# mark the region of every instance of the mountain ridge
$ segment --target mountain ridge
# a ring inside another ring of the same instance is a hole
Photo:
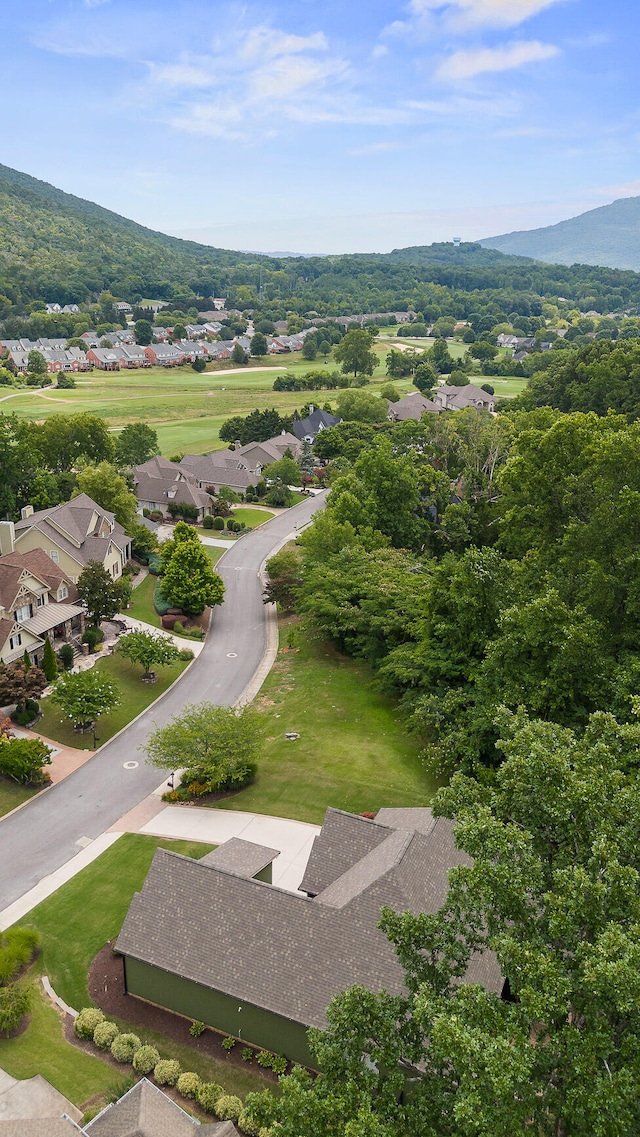
[[[531,230],[519,230],[478,241],[481,246],[511,255],[525,256],[547,263],[571,265],[576,264],[594,265],[617,269],[640,271],[640,195],[618,199],[555,224]]]

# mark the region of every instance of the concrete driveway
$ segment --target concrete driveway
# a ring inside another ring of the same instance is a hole
[[[63,865],[153,792],[161,779],[157,770],[145,764],[140,748],[153,728],[164,725],[187,704],[206,700],[218,705],[234,705],[250,684],[263,659],[267,642],[267,619],[259,573],[263,562],[304,526],[324,503],[324,495],[310,498],[235,541],[216,566],[226,585],[225,603],[214,612],[211,629],[202,653],[163,696],[105,745],[77,771],[0,822],[0,911]]]
[[[280,850],[280,856],[272,863],[273,884],[291,891],[296,891],[302,879],[315,836],[320,833],[320,827],[288,819],[235,811],[169,805],[140,828],[139,832],[163,837],[199,841],[219,845],[233,837],[240,837],[247,841]]]

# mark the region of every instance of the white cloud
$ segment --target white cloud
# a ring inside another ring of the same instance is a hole
[[[504,28],[516,26],[562,0],[410,0],[408,11],[414,19],[421,19],[433,12],[438,12],[443,14],[452,27],[463,28],[473,27]]]
[[[516,41],[494,48],[477,48],[463,49],[455,52],[441,63],[436,73],[437,78],[452,81],[466,80],[480,74],[501,72],[517,69],[529,63],[540,62],[553,58],[559,54],[558,47],[538,41]]]

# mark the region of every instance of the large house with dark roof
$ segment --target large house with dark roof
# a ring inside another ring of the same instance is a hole
[[[309,1027],[327,1027],[326,1010],[333,997],[354,984],[399,995],[403,990],[403,972],[392,945],[378,927],[383,905],[400,911],[436,913],[448,891],[448,869],[470,861],[456,846],[450,821],[434,817],[429,809],[380,809],[374,821],[330,808],[314,844],[298,893],[273,886],[265,878],[265,867],[274,852],[244,841],[229,842],[198,861],[163,849],[157,851],[142,890],[134,896],[115,948],[122,956],[126,992],[207,1024],[236,1038],[279,1052],[306,1065],[314,1065],[306,1037]],[[502,992],[503,981],[495,955],[487,951],[472,956],[466,978],[494,992]]]
[[[389,421],[400,422],[410,420],[420,421],[424,413],[432,413],[439,414],[443,408],[417,390],[397,401],[389,403],[388,414]]]
[[[319,408],[315,408],[311,404],[309,415],[301,420],[294,420],[292,427],[292,432],[300,442],[307,442],[312,444],[320,431],[335,426],[342,422],[341,418]]]
[[[436,387],[432,393],[433,400],[438,407],[443,410],[461,410],[470,407],[480,410],[493,412],[494,406],[494,396],[476,385],[470,383],[463,386],[443,385]]]
[[[75,584],[83,570],[90,561],[97,561],[109,572],[113,579],[120,579],[124,566],[131,556],[131,541],[112,513],[103,509],[83,492],[70,501],[44,510],[34,511],[32,506],[25,506],[21,512],[21,520],[15,524],[15,550],[21,553],[41,548]]]
[[[211,496],[199,487],[197,478],[177,464],[159,456],[155,456],[132,471],[135,492],[139,510],[160,511],[164,514],[169,513],[169,506],[173,503],[176,507],[184,505],[197,509],[197,521],[202,521],[205,515],[212,513],[213,505]]]

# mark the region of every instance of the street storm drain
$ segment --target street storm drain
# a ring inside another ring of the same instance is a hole
[[[124,769],[131,770],[138,768],[139,762],[131,760],[124,763],[123,766]]]

